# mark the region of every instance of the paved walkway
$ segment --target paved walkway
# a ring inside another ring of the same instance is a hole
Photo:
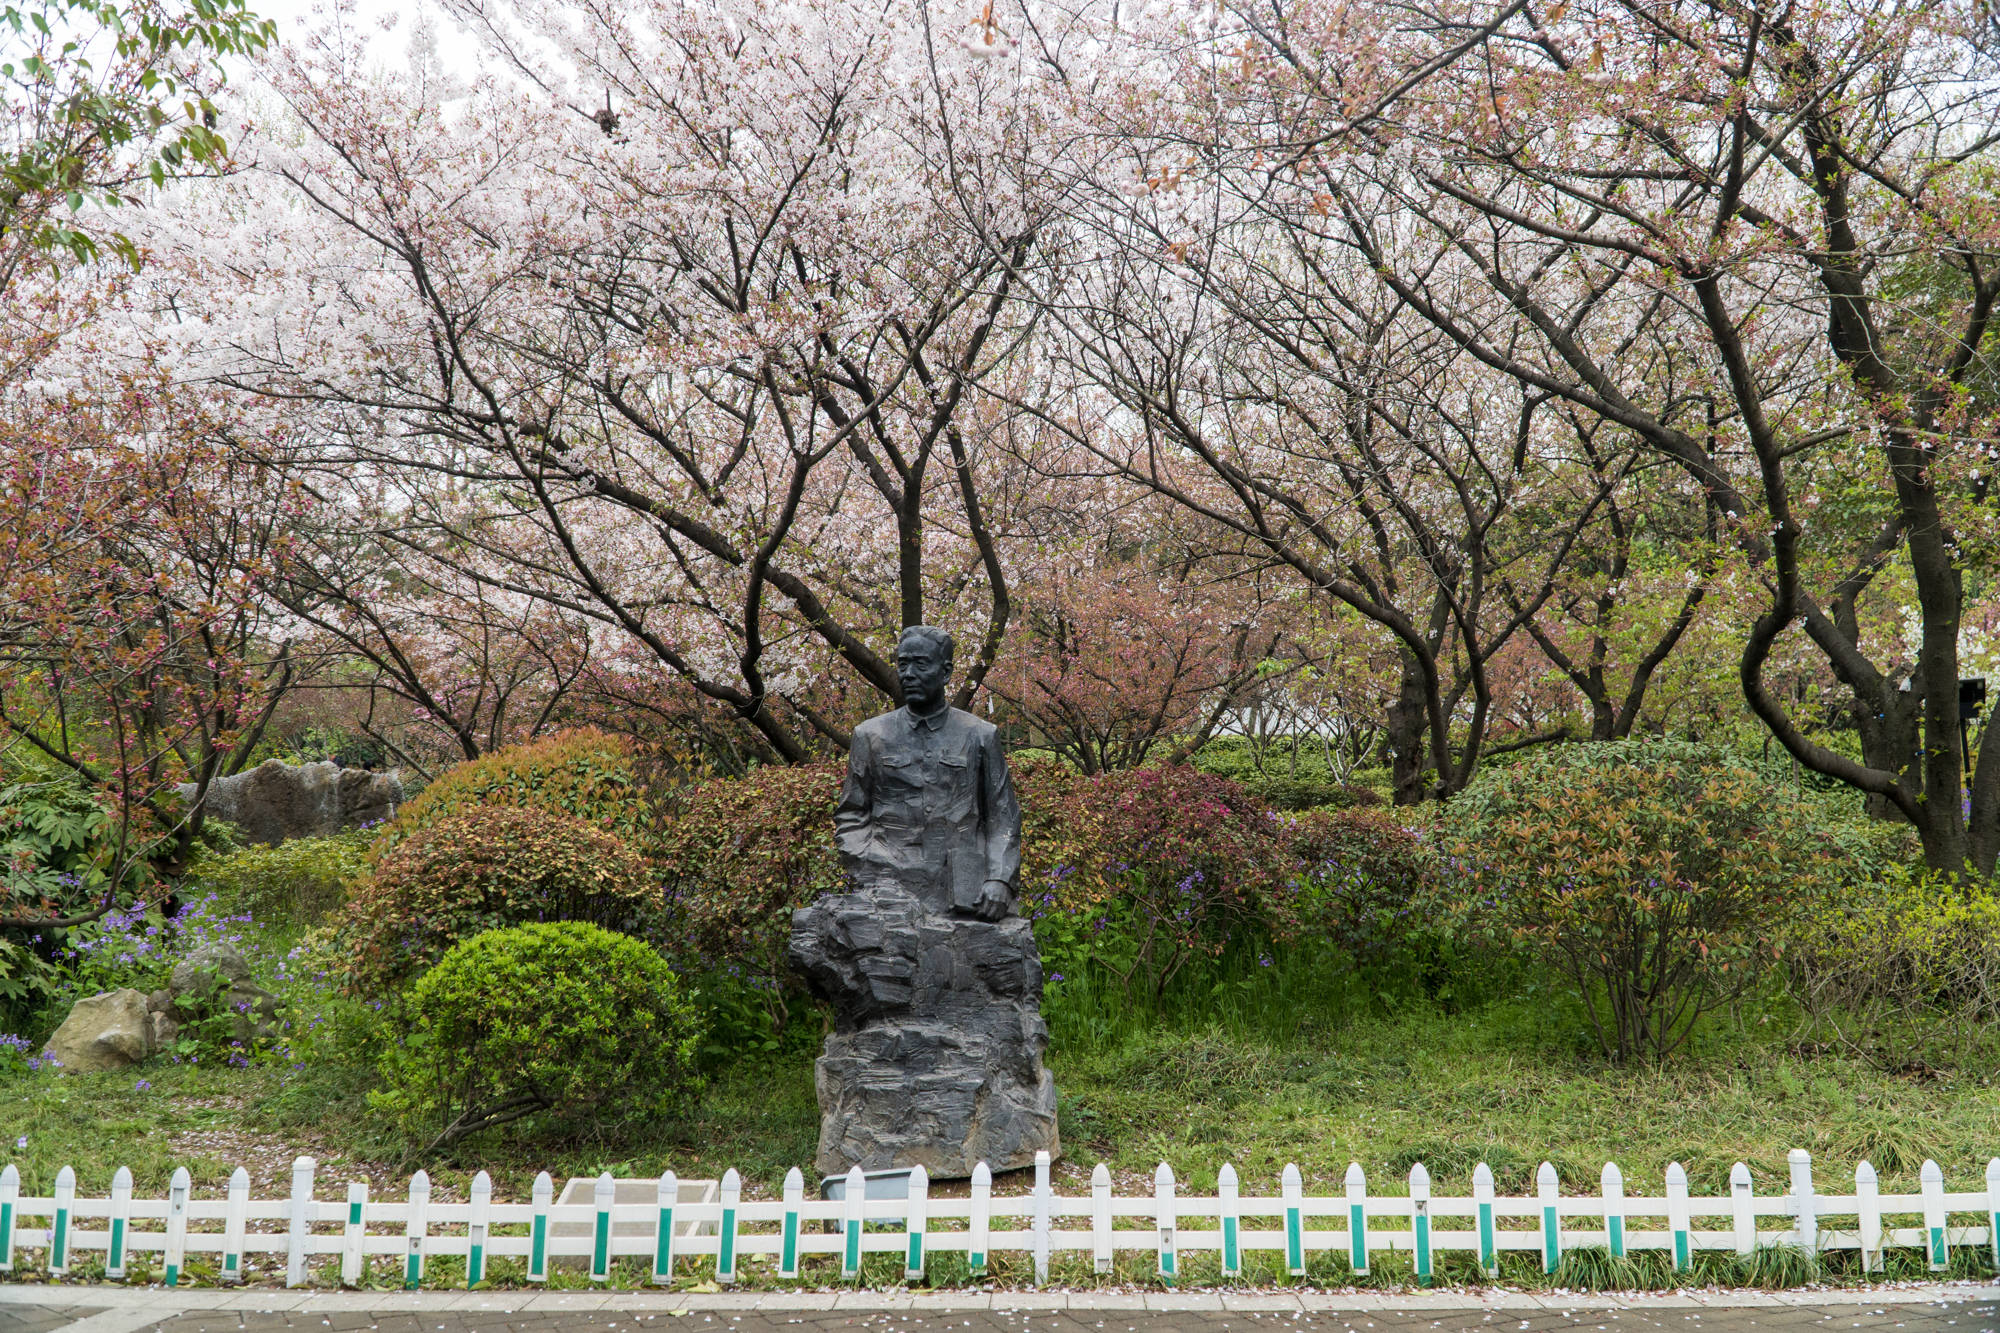
[[[0,1285],[0,1333],[282,1333],[348,1333],[633,1333],[654,1328],[674,1333],[1131,1333],[1644,1333],[2000,1333],[2000,1284],[1960,1284],[1865,1291],[1697,1292],[1613,1296],[1498,1292],[1389,1295],[1039,1292],[1035,1293],[738,1293],[702,1294],[565,1292],[409,1293],[181,1290]]]

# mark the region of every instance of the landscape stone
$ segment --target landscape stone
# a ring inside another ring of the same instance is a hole
[[[180,1032],[180,1024],[169,1011],[152,1011],[150,1015],[152,1048],[155,1053],[165,1049],[177,1040]]]
[[[342,830],[390,818],[405,796],[397,774],[343,769],[328,760],[294,766],[272,759],[247,772],[217,779],[210,784],[205,799],[208,816],[234,824],[249,842],[273,846],[293,838],[330,836]],[[183,783],[178,790],[183,799],[194,799],[195,786]]]
[[[152,1016],[148,1011],[146,994],[131,987],[80,999],[47,1043],[45,1053],[53,1056],[63,1068],[78,1072],[95,1072],[125,1068],[143,1061],[154,1049]]]
[[[172,969],[168,988],[174,999],[203,994],[219,985],[231,986],[248,981],[252,973],[249,963],[235,947],[223,942],[211,942],[198,947]]]

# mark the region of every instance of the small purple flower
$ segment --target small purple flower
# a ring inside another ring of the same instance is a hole
[[[144,1092],[150,1090],[151,1086],[150,1082],[144,1079],[140,1079],[135,1083],[134,1088],[135,1092]]]
[[[23,1134],[16,1139],[14,1147],[17,1151],[26,1150],[28,1143],[27,1135]]]

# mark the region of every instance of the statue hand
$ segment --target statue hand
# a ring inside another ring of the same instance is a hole
[[[1000,920],[1006,915],[1011,905],[1011,893],[1008,885],[1003,881],[989,880],[983,884],[979,897],[971,908],[971,914],[981,920],[991,922]]]

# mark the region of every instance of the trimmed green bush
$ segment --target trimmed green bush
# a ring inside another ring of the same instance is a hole
[[[1624,742],[1558,747],[1484,774],[1448,804],[1440,817],[1440,845],[1465,924],[1475,938],[1525,945],[1577,985],[1600,1047],[1615,1058],[1663,1057],[1682,1044],[1700,1014],[1738,996],[1781,952],[1797,918],[1839,880],[1835,845],[1803,805],[1728,751],[1683,742]]]
[[[551,1127],[577,1124],[585,1115],[598,1133],[623,1121],[651,1119],[667,1111],[695,1085],[692,1063],[700,1034],[699,1018],[671,967],[649,945],[582,922],[547,922],[490,931],[454,945],[406,994],[399,1041],[380,1060],[386,1089],[370,1096],[370,1105],[430,1134],[428,1152],[509,1123],[539,1117]]]
[[[356,887],[337,932],[353,987],[368,993],[385,993],[435,963],[454,944],[489,930],[540,921],[582,921],[613,928],[639,929],[652,918],[656,894],[644,859],[619,837],[579,819],[538,808],[501,806],[468,810],[419,829],[379,859],[372,877]]]
[[[650,811],[638,776],[631,744],[624,738],[589,728],[555,734],[509,747],[453,767],[398,809],[395,819],[378,835],[372,854],[379,859],[405,839],[441,821],[473,810],[500,807],[536,808],[578,819],[625,838],[636,838],[646,829]]]

